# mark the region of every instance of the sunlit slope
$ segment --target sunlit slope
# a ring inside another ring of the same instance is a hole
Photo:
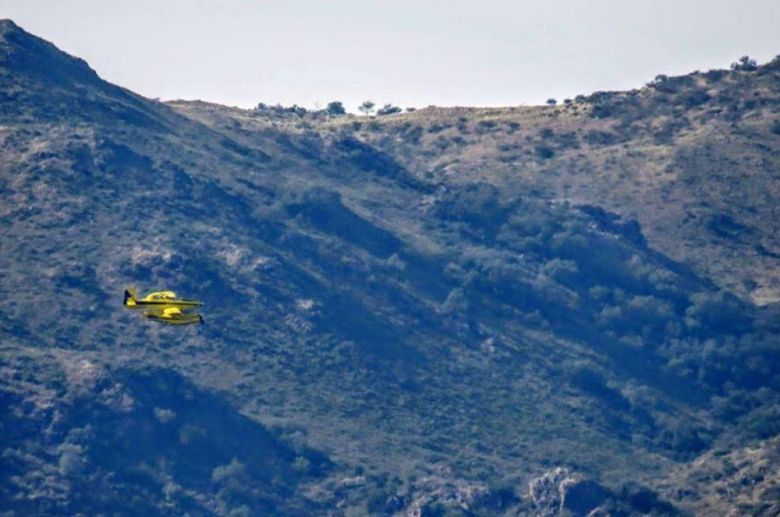
[[[598,92],[555,107],[523,107],[503,109],[429,108],[401,115],[379,117],[370,122],[357,122],[359,136],[389,153],[417,175],[452,183],[481,180],[500,186],[506,193],[532,188],[541,196],[597,205],[639,221],[651,245],[674,259],[685,262],[726,289],[762,305],[780,300],[780,250],[775,237],[778,231],[777,198],[780,188],[777,146],[780,139],[780,59],[763,66],[730,71],[718,70],[678,77],[660,76],[644,88],[627,92]],[[334,128],[351,127],[352,120],[338,119]]]

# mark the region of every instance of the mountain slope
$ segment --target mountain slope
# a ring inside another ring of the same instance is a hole
[[[632,512],[675,509],[638,484],[661,487],[676,468],[713,447],[735,447],[776,435],[778,337],[773,306],[756,307],[742,290],[726,291],[751,269],[773,261],[734,263],[734,277],[725,282],[688,255],[667,250],[700,226],[661,237],[653,188],[614,205],[612,162],[630,152],[618,145],[526,144],[531,134],[556,141],[567,116],[589,126],[610,123],[591,105],[494,111],[428,110],[385,118],[336,117],[292,110],[239,110],[198,102],[157,103],[103,82],[84,64],[7,22],[1,22],[0,233],[0,334],[2,338],[4,429],[23,429],[4,455],[3,499],[22,511],[133,508],[138,500],[121,498],[112,480],[149,501],[148,511],[222,513],[244,507],[254,512],[401,512],[468,509],[482,513],[532,510],[540,504],[524,487],[551,467],[564,465],[603,484],[598,503]],[[206,301],[206,325],[181,329],[151,326],[121,308],[119,295],[129,282],[143,291],[163,287]],[[777,244],[768,222],[730,248],[725,239],[703,249],[721,268],[759,241],[771,252]],[[716,182],[700,177],[708,192],[741,214],[770,210],[741,184],[725,202]],[[77,500],[72,485],[98,479],[109,495],[105,501]],[[127,450],[121,429],[134,425],[145,449]],[[590,196],[573,197],[566,186],[581,166],[591,178],[575,185]],[[480,151],[489,145],[517,145],[517,158]],[[652,151],[684,156],[686,146],[674,139]],[[774,265],[756,282],[773,289]],[[216,454],[191,450],[190,434]],[[762,68],[756,87],[776,86]],[[126,413],[116,401],[126,396],[138,402]],[[776,154],[768,139],[754,159]],[[730,223],[724,218],[715,226],[728,237]],[[773,189],[773,178],[761,173],[764,189]],[[753,153],[744,141],[734,140],[739,152]],[[40,438],[28,430],[52,429]]]
[[[763,305],[780,300],[778,277],[780,252],[776,247],[778,178],[777,142],[780,137],[780,116],[778,112],[780,59],[750,70],[697,72],[683,77],[660,77],[642,89],[625,92],[599,92],[562,106],[500,109],[427,109],[390,117],[380,117],[358,130],[361,137],[385,150],[417,174],[453,181],[490,181],[509,193],[533,187],[539,195],[580,204],[594,204],[639,221],[651,245],[674,259],[685,262],[723,287]]]

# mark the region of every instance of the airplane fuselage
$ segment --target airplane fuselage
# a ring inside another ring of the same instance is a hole
[[[192,311],[195,308],[201,306],[201,302],[195,300],[177,299],[175,293],[171,291],[154,292],[141,299],[137,299],[133,288],[126,288],[123,303],[126,308],[136,310],[141,309],[145,318],[159,322],[174,325],[186,325],[196,323],[203,323],[203,316]]]

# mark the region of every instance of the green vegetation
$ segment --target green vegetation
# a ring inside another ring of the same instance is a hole
[[[394,114],[399,113],[403,110],[401,108],[388,103],[381,108],[377,110],[377,115],[381,116]]]
[[[336,116],[345,115],[346,111],[344,107],[342,102],[338,101],[332,101],[327,104],[325,110],[329,115]]]
[[[358,110],[362,113],[367,116],[373,113],[375,107],[375,103],[373,101],[367,100],[366,99],[358,108]]]
[[[731,69],[735,71],[748,71],[748,72],[757,70],[758,68],[756,60],[752,59],[748,56],[742,56],[739,60],[731,65]]]

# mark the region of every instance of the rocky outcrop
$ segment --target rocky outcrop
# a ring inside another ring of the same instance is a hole
[[[421,481],[417,491],[405,512],[408,517],[422,517],[438,510],[447,508],[456,511],[469,512],[476,501],[488,495],[488,489],[480,484],[475,484],[460,480],[447,479],[436,476],[432,476]]]
[[[572,473],[567,468],[557,467],[532,480],[529,484],[529,495],[538,514],[542,516],[554,516],[565,514],[576,516],[589,516],[609,499],[610,493],[598,483],[592,480],[586,479],[580,475]]]

